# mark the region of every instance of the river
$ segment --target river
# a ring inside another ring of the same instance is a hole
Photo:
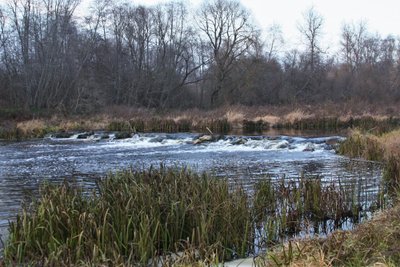
[[[362,190],[370,195],[377,191],[381,179],[381,169],[379,164],[351,160],[336,154],[333,148],[334,143],[344,138],[337,136],[322,136],[314,137],[275,135],[260,135],[256,136],[228,135],[218,141],[198,144],[192,144],[198,135],[193,133],[181,133],[173,134],[157,133],[137,134],[128,139],[116,140],[113,133],[107,133],[105,140],[104,133],[97,133],[84,139],[78,139],[78,134],[65,138],[54,138],[50,136],[43,139],[15,142],[0,141],[0,236],[5,237],[9,220],[12,220],[21,208],[21,202],[29,196],[36,194],[39,186],[43,181],[59,182],[65,179],[75,179],[84,186],[91,187],[96,179],[119,169],[130,168],[142,168],[164,164],[168,166],[187,166],[198,172],[206,171],[216,176],[228,177],[232,183],[239,183],[249,188],[258,180],[267,177],[274,179],[294,179],[301,175],[319,177],[326,182],[352,183],[358,181]]]

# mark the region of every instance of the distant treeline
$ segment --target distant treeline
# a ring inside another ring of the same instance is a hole
[[[47,110],[74,113],[89,113],[108,106],[117,105],[162,109],[195,107],[202,108],[214,108],[223,105],[260,105],[325,102],[362,101],[369,103],[397,103],[400,99],[400,40],[392,36],[382,37],[368,31],[365,23],[345,24],[342,29],[340,51],[333,55],[321,47],[324,18],[313,8],[306,10],[298,27],[304,47],[282,52],[284,39],[278,26],[274,26],[263,33],[252,20],[251,14],[236,0],[218,0],[204,1],[197,10],[193,10],[183,2],[172,2],[149,7],[108,0],[95,1],[85,15],[77,13],[80,0],[10,0],[0,7],[0,107],[28,110]]]

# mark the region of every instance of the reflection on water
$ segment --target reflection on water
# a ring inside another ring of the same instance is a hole
[[[239,183],[250,190],[255,182],[266,177],[292,179],[302,175],[311,176],[320,176],[324,182],[334,182],[351,185],[355,179],[359,181],[361,189],[372,196],[379,187],[381,172],[379,164],[369,162],[353,161],[335,154],[332,144],[342,138],[333,136],[329,137],[249,136],[227,136],[219,141],[194,145],[195,134],[146,134],[136,135],[131,138],[122,140],[114,140],[112,134],[110,139],[100,140],[95,138],[80,140],[75,136],[65,139],[48,138],[22,142],[0,142],[0,234],[19,210],[23,199],[27,195],[36,194],[40,183],[46,180],[57,182],[74,177],[83,185],[91,186],[96,178],[104,176],[107,172],[125,168],[145,168],[151,165],[181,165],[188,166],[197,171],[206,171],[218,176],[228,177],[234,184]]]

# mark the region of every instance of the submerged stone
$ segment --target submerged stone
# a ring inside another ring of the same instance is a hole
[[[339,138],[331,138],[333,139],[329,139],[325,141],[324,148],[326,150],[337,150],[339,148],[341,139]]]
[[[280,149],[285,149],[289,147],[289,143],[288,142],[284,142],[280,144],[279,144],[277,148]]]
[[[73,133],[69,132],[57,132],[59,133],[52,134],[51,137],[56,138],[69,138],[73,136]]]
[[[132,137],[132,134],[129,132],[117,132],[116,134],[115,132],[115,137],[113,138],[118,140],[121,139],[127,139]]]
[[[315,146],[312,144],[308,144],[304,150],[302,151],[305,152],[314,152],[315,150]]]
[[[232,141],[231,144],[234,145],[242,145],[246,143],[248,141],[244,138],[239,138],[237,139]]]
[[[86,133],[78,134],[77,139],[88,139],[89,137],[94,135],[94,132],[84,132]]]
[[[109,134],[101,134],[100,139],[109,139],[110,138]]]
[[[206,142],[214,142],[220,140],[224,138],[223,135],[201,135],[193,141],[193,144],[200,144]]]

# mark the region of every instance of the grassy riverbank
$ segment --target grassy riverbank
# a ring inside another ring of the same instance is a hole
[[[371,160],[380,161],[384,163],[384,179],[386,183],[392,191],[396,192],[400,190],[400,130],[395,130],[385,133],[375,135],[368,133],[363,133],[359,131],[354,131],[350,136],[341,146],[339,150],[340,153],[351,157],[356,157]]]
[[[353,231],[343,231],[335,232],[327,238],[305,240],[296,242],[290,242],[277,248],[266,256],[266,259],[260,259],[258,263],[262,266],[279,266],[283,265],[298,266],[400,266],[400,203],[398,199],[400,192],[400,129],[382,134],[376,135],[354,131],[340,147],[340,153],[353,157],[362,158],[368,160],[378,160],[384,162],[384,181],[387,188],[387,194],[391,195],[393,200],[393,208],[377,213],[371,221],[361,224]]]
[[[257,260],[259,266],[399,266],[400,262],[400,205],[396,205],[395,207],[385,211],[376,214],[372,220],[361,224],[354,231],[336,231],[327,238],[316,238],[305,240],[293,241],[286,243],[267,255],[266,258],[261,258]]]
[[[130,132],[208,132],[208,128],[215,133],[225,133],[233,131],[246,133],[259,132],[272,129],[283,130],[300,130],[337,131],[350,128],[359,128],[375,133],[387,132],[399,126],[400,120],[394,107],[383,110],[375,109],[367,111],[350,106],[327,105],[317,106],[312,107],[304,106],[278,107],[274,106],[264,107],[245,107],[241,106],[225,107],[209,111],[195,109],[193,110],[160,112],[156,110],[136,109],[120,107],[114,107],[96,114],[67,116],[66,115],[42,114],[35,116],[18,116],[4,115],[0,122],[0,139],[16,140],[43,137],[47,134],[55,132],[96,131],[96,130]]]

